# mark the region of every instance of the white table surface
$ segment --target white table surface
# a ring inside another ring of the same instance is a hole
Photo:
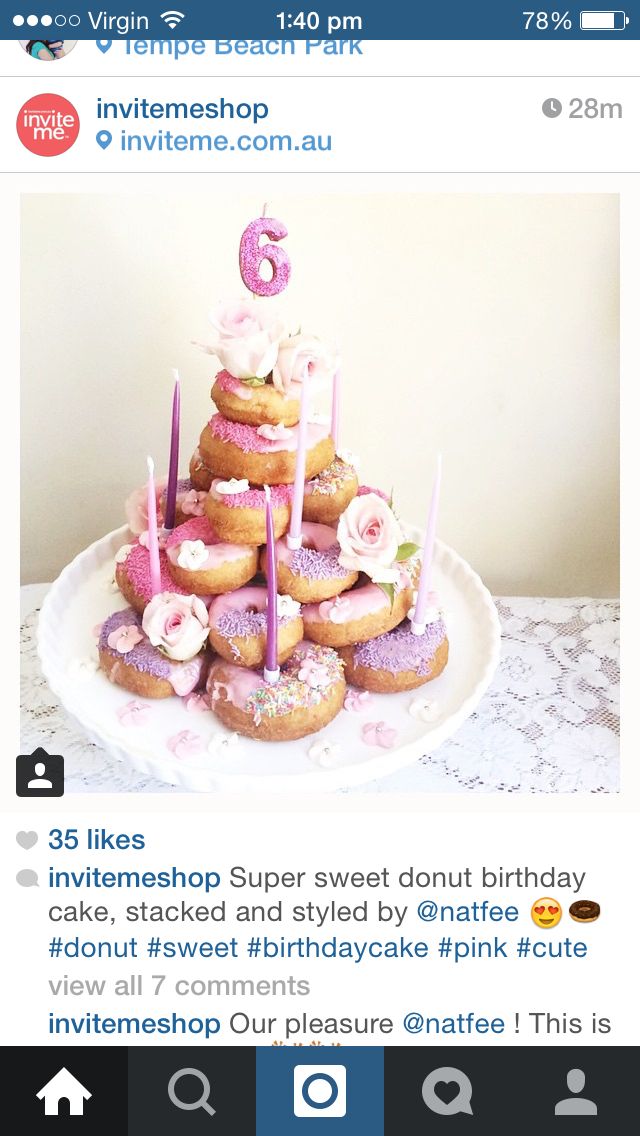
[[[441,747],[401,772],[346,793],[352,794],[408,792],[611,793],[619,790],[619,601],[582,598],[557,599],[513,597],[496,599],[503,631],[501,664],[492,685],[475,714]],[[21,752],[28,753],[38,746],[65,756],[65,793],[147,792],[177,794],[181,790],[128,770],[87,739],[62,708],[42,677],[35,646],[35,632],[39,608],[49,585],[28,585],[21,589]]]

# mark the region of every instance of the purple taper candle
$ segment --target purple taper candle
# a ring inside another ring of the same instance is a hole
[[[157,526],[157,510],[154,471],[154,464],[152,458],[148,456],[147,463],[149,473],[148,484],[148,547],[150,562],[151,590],[153,597],[161,592],[161,580],[159,550]]]
[[[169,466],[166,496],[164,527],[169,530],[175,528],[177,483],[178,479],[180,423],[180,383],[178,370],[173,370],[175,381],[173,400]]]
[[[442,464],[442,456],[438,453],[435,479],[433,487],[422,558],[422,562],[414,613],[411,623],[412,632],[416,635],[423,635],[426,628],[425,619],[428,603],[432,571],[433,554],[440,496]]]
[[[266,538],[267,562],[266,570],[267,586],[267,627],[265,665],[263,673],[266,682],[273,683],[278,680],[280,673],[277,642],[278,629],[277,606],[277,569],[273,518],[270,486],[264,485],[265,495]]]
[[[334,374],[333,381],[331,428],[331,434],[336,450],[338,449],[339,443],[340,413],[341,405],[341,369],[339,365]]]
[[[306,471],[307,430],[309,399],[309,361],[305,365],[302,385],[300,404],[300,418],[298,426],[298,445],[296,459],[295,476],[290,524],[287,536],[287,545],[290,550],[298,550],[302,544],[302,517]]]

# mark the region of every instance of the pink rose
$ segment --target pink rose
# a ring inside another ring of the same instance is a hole
[[[154,596],[145,609],[142,622],[143,629],[153,646],[157,647],[169,658],[180,661],[190,660],[198,653],[207,639],[209,630],[207,609],[202,600],[195,596],[180,596],[173,593],[166,592]]]
[[[309,378],[316,381],[332,378],[337,366],[337,355],[331,351],[316,337],[299,334],[283,341],[280,345],[273,374],[273,385],[278,391],[287,394],[293,382],[301,383],[304,379],[307,363],[309,366]]]
[[[337,537],[341,550],[338,562],[347,569],[366,573],[374,582],[395,584],[399,578],[399,570],[392,567],[403,539],[401,528],[392,511],[384,500],[374,493],[361,496],[356,496],[342,515],[337,528]]]
[[[136,624],[127,626],[121,626],[109,634],[107,641],[108,646],[120,654],[128,654],[144,638]]]
[[[204,515],[204,501],[207,495],[204,491],[190,490],[183,498],[180,505],[183,515],[190,515],[200,517]]]
[[[139,534],[148,529],[147,486],[146,484],[131,492],[125,503],[125,514],[129,527],[134,534]],[[155,479],[156,512],[158,523],[162,523],[160,504],[161,497],[166,488],[167,478]]]
[[[237,379],[266,378],[274,368],[278,354],[279,344],[285,333],[284,322],[270,310],[268,305],[252,299],[242,299],[237,301],[220,304],[211,315],[211,321],[214,331],[214,341],[209,345],[199,344],[202,349],[216,356],[224,369]]]

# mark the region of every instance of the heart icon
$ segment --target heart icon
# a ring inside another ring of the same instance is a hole
[[[536,914],[541,915],[543,914],[545,909],[544,906],[538,906],[533,908]]]
[[[24,849],[27,850],[31,849],[38,842],[38,834],[34,831],[19,831],[16,835],[16,840],[19,846]]]
[[[551,915],[553,915],[557,914],[559,909],[557,906],[553,906],[549,905],[548,910]]]
[[[449,1105],[460,1093],[460,1086],[458,1082],[438,1081],[434,1087],[435,1094],[445,1105]]]

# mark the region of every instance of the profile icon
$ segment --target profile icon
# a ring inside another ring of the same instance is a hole
[[[62,755],[50,754],[40,746],[30,754],[18,756],[16,760],[16,794],[20,797],[59,797],[64,795],[64,759]]]
[[[52,62],[64,58],[76,45],[77,41],[54,39],[35,39],[27,41],[19,41],[20,45],[27,55],[34,59],[47,62]]]
[[[598,1110],[596,1103],[587,1098],[580,1096],[585,1086],[586,1078],[585,1073],[580,1069],[572,1069],[567,1074],[567,1086],[572,1096],[559,1101],[555,1107],[555,1116],[570,1115],[598,1115]]]
[[[35,776],[27,783],[27,787],[29,790],[38,789],[52,789],[52,782],[44,776],[46,771],[46,766],[44,762],[36,762],[34,769]]]

